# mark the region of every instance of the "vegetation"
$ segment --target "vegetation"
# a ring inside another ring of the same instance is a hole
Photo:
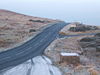
[[[28,21],[35,22],[45,23],[47,21],[37,20],[33,20],[31,19]]]

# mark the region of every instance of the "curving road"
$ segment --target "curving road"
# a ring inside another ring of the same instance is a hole
[[[10,67],[15,66],[24,62],[27,60],[39,55],[43,54],[43,53],[45,49],[52,41],[56,39],[56,37],[61,29],[66,25],[68,24],[64,22],[57,22],[59,23],[51,24],[53,25],[45,29],[40,33],[33,38],[22,45],[14,48],[7,51],[3,52],[0,53],[0,70],[2,70],[8,67]]]

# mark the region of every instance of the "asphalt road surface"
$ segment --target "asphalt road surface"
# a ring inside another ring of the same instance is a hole
[[[41,55],[42,55],[46,47],[48,47],[49,44],[54,40],[55,40],[60,30],[66,25],[68,24],[64,22],[59,22],[57,23],[56,23],[49,27],[45,29],[40,33],[33,38],[22,45],[14,48],[7,51],[3,52],[0,53],[0,70],[2,70],[6,68],[15,66],[24,62],[36,56]]]

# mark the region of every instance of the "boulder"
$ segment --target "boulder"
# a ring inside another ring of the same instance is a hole
[[[96,48],[94,47],[89,47],[82,49],[86,52],[87,52],[91,53],[96,52]]]
[[[96,49],[97,52],[100,52],[100,46],[97,46]]]
[[[91,47],[96,47],[96,42],[80,42],[80,44],[82,48]]]
[[[100,46],[100,41],[96,41],[96,46]]]
[[[98,27],[94,26],[85,25],[80,23],[76,24],[78,23],[75,23],[76,27],[70,27],[69,31],[78,32],[83,32],[91,30],[98,30]]]
[[[98,34],[95,34],[95,37],[100,37],[100,33],[96,33]]]

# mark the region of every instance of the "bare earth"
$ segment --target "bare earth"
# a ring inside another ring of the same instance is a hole
[[[15,46],[20,43],[21,43],[30,37],[37,33],[41,28],[45,27],[49,24],[52,23],[57,22],[57,20],[53,20],[45,18],[35,17],[25,15],[9,11],[5,10],[0,10],[0,51],[4,51],[4,49],[11,48]]]

